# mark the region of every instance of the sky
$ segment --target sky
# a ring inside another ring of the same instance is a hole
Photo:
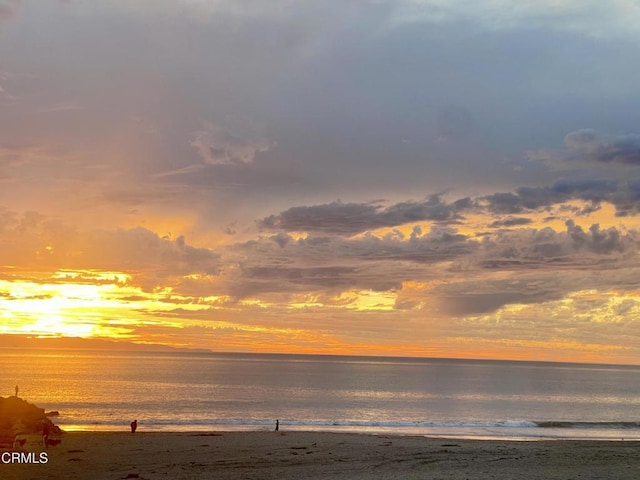
[[[0,0],[0,334],[93,338],[225,351],[483,358],[640,364],[640,49],[640,0],[347,0],[336,2],[297,0]]]

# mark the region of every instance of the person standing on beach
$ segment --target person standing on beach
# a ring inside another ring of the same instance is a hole
[[[16,383],[15,390],[15,397],[18,397],[19,388],[17,384]]]
[[[130,423],[131,431],[131,433],[135,433],[137,428],[137,420],[135,420]]]
[[[42,434],[42,442],[44,447],[46,448],[47,446],[47,442],[49,438],[50,431],[50,427],[49,423],[45,420],[43,420],[42,423],[43,427]]]
[[[279,419],[277,419],[275,425],[275,431],[279,431]]]

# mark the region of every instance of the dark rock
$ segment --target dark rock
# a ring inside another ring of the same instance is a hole
[[[49,424],[49,430],[52,435],[60,434],[63,432],[46,417],[44,409],[38,407],[21,398],[14,396],[5,398],[0,396],[0,444],[5,445],[11,445],[15,436],[19,434],[29,434],[42,433],[44,423]]]

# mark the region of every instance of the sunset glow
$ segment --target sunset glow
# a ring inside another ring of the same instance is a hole
[[[637,67],[629,59],[638,57],[640,10],[620,1],[596,6],[564,1],[561,16],[544,2],[418,2],[407,0],[356,3],[288,2],[246,2],[241,9],[231,1],[31,2],[24,0],[0,7],[0,334],[114,340],[124,345],[149,344],[220,351],[313,353],[551,360],[640,364],[640,106],[637,99]]]

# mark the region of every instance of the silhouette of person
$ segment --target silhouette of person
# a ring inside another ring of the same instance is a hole
[[[42,435],[43,444],[46,448],[47,444],[47,441],[49,437],[50,431],[50,427],[49,423],[45,420],[42,421],[43,426]]]
[[[15,390],[15,397],[18,397],[19,388],[17,384],[16,383]]]
[[[279,431],[279,421],[277,418],[275,425],[275,431]]]
[[[133,420],[130,425],[131,429],[131,433],[135,433],[137,428],[137,420]]]

